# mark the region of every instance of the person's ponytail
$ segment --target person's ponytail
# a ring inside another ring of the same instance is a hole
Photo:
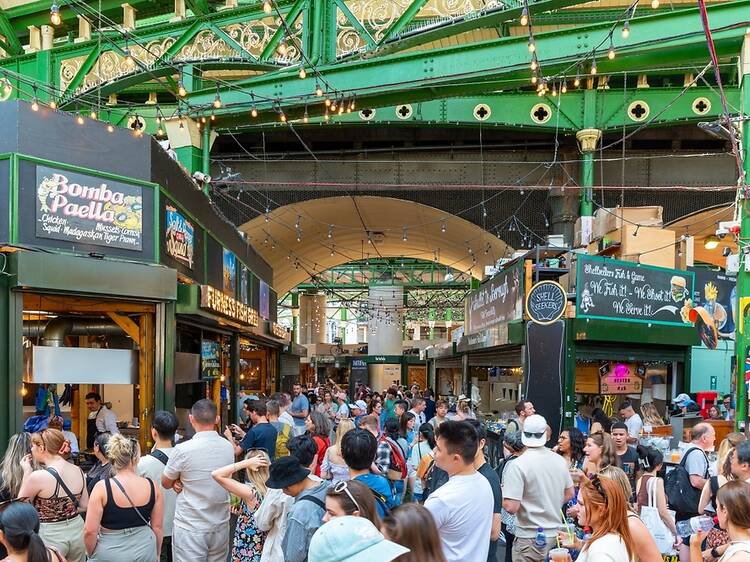
[[[49,558],[46,546],[40,536],[36,532],[32,531],[28,535],[29,537],[27,559],[28,562],[49,562]]]

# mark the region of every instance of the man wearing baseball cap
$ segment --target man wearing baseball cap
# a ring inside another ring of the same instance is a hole
[[[527,450],[511,463],[504,472],[502,485],[503,507],[507,512],[517,516],[516,537],[512,549],[512,562],[535,562],[545,560],[550,549],[554,547],[558,529],[560,524],[560,507],[573,497],[574,491],[573,483],[565,459],[545,447],[547,423],[544,417],[535,414],[525,418],[521,439]],[[534,542],[540,528],[547,539],[546,546],[539,546]]]
[[[367,405],[363,400],[358,400],[353,403],[349,404],[350,415],[354,420],[355,427],[359,427],[360,418],[366,415]]]

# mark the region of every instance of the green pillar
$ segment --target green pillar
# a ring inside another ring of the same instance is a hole
[[[436,310],[431,308],[428,310],[429,340],[434,340],[434,327],[436,315]]]
[[[206,124],[202,131],[201,154],[202,159],[201,166],[201,171],[208,176],[210,173],[210,149],[211,145],[210,138],[210,124]],[[207,184],[203,189],[207,191],[208,187]]]
[[[592,238],[593,216],[594,155],[598,142],[601,137],[601,130],[594,128],[596,121],[596,90],[587,88],[584,92],[584,112],[583,120],[584,128],[576,133],[582,155],[580,184],[581,188],[580,210],[582,239],[583,244],[588,244]]]
[[[294,292],[291,294],[292,304],[292,326],[291,341],[295,343],[299,343],[299,293]]]
[[[740,319],[736,331],[737,376],[736,393],[736,427],[746,430],[748,386],[747,388],[746,360],[750,339],[750,318],[746,312],[750,299],[750,273],[747,269],[747,261],[749,256],[743,253],[742,248],[750,236],[750,214],[747,208],[748,199],[747,194],[740,204],[742,210],[740,240],[740,270],[737,277],[737,296],[739,300],[737,308]],[[741,113],[747,115],[750,111],[750,31],[744,37],[740,59],[741,83]],[[745,120],[742,126],[742,151],[744,156],[745,188],[750,174],[750,121]]]

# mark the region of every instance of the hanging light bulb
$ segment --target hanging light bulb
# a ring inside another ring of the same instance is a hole
[[[333,229],[334,227],[331,223],[328,228],[328,238],[331,239],[333,235]]]
[[[403,229],[402,241],[406,242],[408,240],[407,233],[407,229],[405,226]]]
[[[592,56],[592,60],[590,73],[593,75],[596,75],[597,73],[597,67],[596,65],[595,52]]]
[[[83,115],[78,114],[76,120],[79,125],[83,125],[84,124],[84,120],[82,116]]]
[[[162,127],[159,127],[157,131],[157,135],[159,136],[163,136],[164,135],[164,131],[163,131]]]
[[[337,103],[335,99],[333,100],[332,100],[330,105],[331,111],[335,112],[337,109]]]
[[[353,95],[351,100],[350,107],[348,111],[350,112],[354,110],[355,108],[355,100],[356,96]]]
[[[162,122],[162,118],[160,114],[158,112],[157,115],[155,119],[155,121],[157,124],[161,124]],[[157,112],[159,111],[157,108]]]
[[[270,0],[264,0],[263,5],[263,10],[266,14],[270,14],[271,13],[273,9],[272,4]]]
[[[61,18],[59,5],[55,2],[53,2],[50,8],[50,20],[53,26],[59,26],[62,22]]]
[[[222,107],[222,103],[218,89],[212,105],[213,105],[214,108],[218,109]]]
[[[287,122],[287,118],[284,112],[282,110],[280,113],[280,120],[282,123],[286,123]]]
[[[90,117],[92,120],[96,120],[97,118],[97,114],[96,110],[92,109],[90,113]]]
[[[56,109],[57,107],[57,103],[54,99],[49,102],[49,107],[52,109]]]
[[[555,85],[553,84],[551,92],[551,95],[554,97],[558,96],[557,95],[557,89]]]
[[[187,92],[181,79],[178,83],[178,92],[177,92],[179,97],[185,97],[187,94]]]
[[[578,88],[580,85],[580,77],[579,72],[578,70],[575,78],[574,81],[574,87]]]
[[[610,42],[610,46],[608,50],[608,54],[607,55],[609,60],[613,60],[615,58],[616,54],[614,46],[612,40]]]
[[[529,36],[528,44],[528,48],[529,52],[533,53],[536,51],[536,47],[535,42],[533,35]]]
[[[561,89],[560,90],[561,94],[563,94],[567,93],[567,87],[566,82],[563,81],[561,85]]]
[[[308,113],[307,106],[305,106],[305,110],[303,116],[303,123],[308,123],[309,121],[309,117]]]
[[[520,25],[523,26],[527,26],[529,21],[529,16],[528,9],[525,5],[522,10],[521,16],[520,19]]]
[[[212,122],[216,120],[216,116],[214,112],[212,110],[210,117],[210,119]]]
[[[441,226],[441,233],[445,233],[447,229],[447,225],[446,222],[443,222]]]
[[[301,63],[300,66],[299,72],[298,74],[300,79],[305,79],[307,75],[306,71],[303,65]]]
[[[327,107],[330,107],[332,103],[331,99],[327,97],[326,98],[324,101],[324,105]]]
[[[322,97],[323,95],[323,91],[319,84],[316,81],[315,90],[315,95],[318,97]]]
[[[333,256],[335,255],[335,248],[333,244],[331,247],[331,250],[330,255]]]
[[[36,112],[39,110],[39,105],[38,101],[36,97],[34,97],[31,105],[31,109]]]
[[[324,119],[325,121],[329,121],[329,113],[327,107],[324,114]]]
[[[535,53],[534,55],[533,53],[530,65],[530,69],[533,71],[537,70],[538,66],[538,60]]]
[[[534,73],[531,78],[531,83],[533,84],[537,84],[538,80],[536,73]]]
[[[629,37],[630,33],[630,24],[628,20],[625,20],[624,25],[623,23],[622,33],[621,31],[622,38],[626,39]]]
[[[344,113],[345,108],[343,103],[340,103],[338,107],[338,114],[341,115]]]
[[[652,9],[656,9],[659,7],[660,3],[660,1],[658,0],[652,0],[651,3],[651,5]]]
[[[107,126],[107,131],[110,133],[114,132],[114,127],[110,122]]]
[[[283,37],[279,43],[277,47],[277,51],[279,55],[283,57],[287,54],[288,48],[286,41]]]
[[[256,107],[255,104],[253,104],[251,110],[251,116],[254,118],[258,116],[258,112]]]
[[[200,121],[203,125],[204,124],[208,121],[207,120],[205,115],[202,115],[200,119]]]
[[[3,90],[5,95],[8,96],[12,93],[12,85],[8,79],[4,79]]]

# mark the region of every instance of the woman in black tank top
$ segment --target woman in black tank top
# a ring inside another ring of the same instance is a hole
[[[84,530],[84,539],[90,562],[156,562],[161,548],[162,536],[163,503],[160,491],[151,480],[137,476],[135,469],[141,454],[137,441],[117,434],[110,438],[107,448],[107,454],[115,475],[96,484],[91,494]]]

